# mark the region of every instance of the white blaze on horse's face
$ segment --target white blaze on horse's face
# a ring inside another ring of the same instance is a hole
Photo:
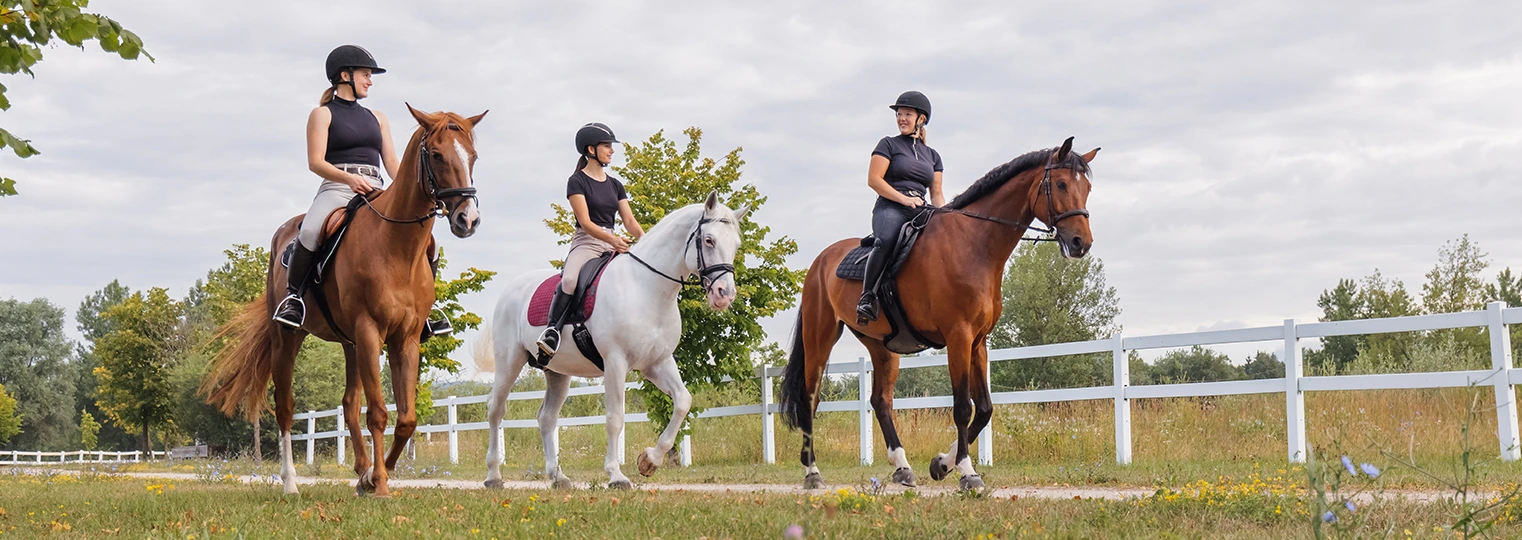
[[[474,234],[476,227],[480,221],[480,215],[475,203],[475,199],[471,197],[465,197],[452,211],[449,220],[452,233],[461,238],[465,238]],[[464,170],[464,176],[467,180],[467,185],[473,186],[473,164],[470,158],[470,154],[457,138],[453,143],[460,165]]]
[[[699,249],[703,250],[704,261],[708,264],[733,264],[740,244],[739,216],[724,206],[718,206],[711,211],[705,212],[704,218],[711,220],[702,229],[702,235],[698,242]],[[719,310],[727,309],[737,297],[737,288],[734,272],[725,272],[707,286],[706,290],[709,304],[712,309]]]

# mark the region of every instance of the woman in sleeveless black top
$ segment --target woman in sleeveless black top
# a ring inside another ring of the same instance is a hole
[[[945,204],[942,188],[942,162],[938,152],[926,145],[926,130],[931,110],[930,101],[920,92],[910,91],[901,94],[895,104],[890,106],[895,112],[899,135],[882,138],[873,151],[868,173],[868,186],[879,195],[873,210],[872,226],[874,241],[864,277],[863,292],[857,308],[858,324],[864,325],[878,318],[876,288],[888,261],[888,252],[893,249],[904,223],[913,217],[928,195],[930,203],[938,207]]]
[[[381,168],[394,180],[400,162],[393,143],[387,117],[381,111],[373,111],[358,104],[358,100],[368,97],[373,75],[385,73],[368,51],[359,46],[345,45],[332,50],[326,61],[326,74],[331,85],[323,94],[318,107],[310,113],[307,125],[307,152],[309,169],[324,180],[303,220],[288,270],[287,295],[277,308],[274,320],[293,328],[301,328],[305,313],[302,296],[314,263],[313,251],[317,248],[324,222],[332,211],[343,207],[356,195],[383,188]],[[447,318],[429,319],[423,337],[452,333]],[[437,256],[430,253],[430,260],[437,276]]]

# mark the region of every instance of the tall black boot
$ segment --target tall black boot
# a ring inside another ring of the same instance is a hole
[[[273,320],[290,328],[299,329],[304,323],[305,308],[302,297],[309,279],[314,262],[314,253],[297,242],[293,251],[287,270],[288,274],[287,295],[277,307]]]
[[[452,334],[454,330],[448,317],[442,310],[434,309],[430,313],[430,317],[425,323],[422,333],[421,340],[425,342],[432,337],[437,336],[446,336]],[[428,258],[434,279],[437,280],[439,275],[439,262],[437,258]]]
[[[863,292],[857,306],[857,325],[865,325],[877,319],[879,312],[876,292],[882,275],[888,261],[888,248],[882,245],[882,241],[878,239],[869,256],[864,275]]]
[[[570,309],[572,302],[572,294],[564,293],[558,286],[551,305],[549,321],[547,327],[541,335],[537,343],[540,353],[538,357],[539,368],[547,365],[548,361],[558,350],[561,339],[560,328],[564,325],[564,320]]]

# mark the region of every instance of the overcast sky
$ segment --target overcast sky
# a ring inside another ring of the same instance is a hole
[[[415,128],[402,102],[427,110],[492,111],[477,132],[483,225],[464,241],[436,228],[454,270],[473,265],[508,276],[543,267],[565,250],[543,225],[576,159],[571,136],[585,121],[607,122],[626,142],[698,125],[710,156],[743,146],[744,177],[771,200],[752,216],[800,244],[790,264],[803,268],[830,241],[867,232],[873,195],[865,185],[866,164],[877,138],[896,133],[888,106],[902,90],[921,89],[935,104],[929,140],[944,158],[947,196],[1014,156],[1076,136],[1081,150],[1101,146],[1090,204],[1097,256],[1121,299],[1124,330],[1132,335],[1278,324],[1285,318],[1316,319],[1315,296],[1341,278],[1366,276],[1376,268],[1418,290],[1442,243],[1467,233],[1491,254],[1492,268],[1522,268],[1517,203],[1522,200],[1522,2],[1305,2],[1263,1],[1006,2],[268,2],[99,0],[89,5],[138,33],[158,62],[127,62],[89,48],[49,48],[35,78],[4,77],[13,106],[0,123],[44,152],[26,161],[0,155],[0,171],[20,181],[22,196],[0,199],[0,298],[48,298],[72,312],[84,296],[117,277],[134,289],[161,286],[180,296],[236,243],[266,244],[278,223],[305,210],[320,181],[304,165],[304,121],[324,87],[323,59],[337,44],[362,44],[386,67],[364,105],[388,113],[399,141]],[[463,303],[487,314],[501,287],[492,286]],[[785,340],[792,312],[765,325],[772,340]],[[843,342],[837,354],[856,356],[861,346]]]

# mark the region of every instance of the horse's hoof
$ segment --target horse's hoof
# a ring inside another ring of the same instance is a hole
[[[947,456],[944,453],[933,457],[929,465],[929,471],[932,479],[936,481],[940,481],[948,475],[950,468],[942,463]]]
[[[807,474],[804,481],[804,489],[808,490],[821,489],[824,487],[824,483],[820,474],[816,472]]]
[[[652,476],[658,467],[649,457],[650,450],[639,453],[637,460],[638,471],[642,476],[647,477]]]
[[[985,485],[980,476],[975,474],[973,475],[965,475],[960,478],[960,489],[963,491],[975,491],[983,489]]]
[[[891,477],[892,481],[907,487],[917,487],[917,480],[915,475],[912,470],[906,467],[895,469]]]
[[[666,463],[672,464],[676,466],[681,466],[680,452],[678,446],[674,446],[666,453]]]
[[[552,483],[552,488],[559,490],[568,490],[575,488],[572,482],[568,477],[561,476],[554,479]]]
[[[500,489],[504,487],[504,482],[500,479],[489,479],[484,482],[484,487],[492,489]]]
[[[632,483],[627,480],[616,480],[608,483],[608,488],[612,490],[632,490]]]

